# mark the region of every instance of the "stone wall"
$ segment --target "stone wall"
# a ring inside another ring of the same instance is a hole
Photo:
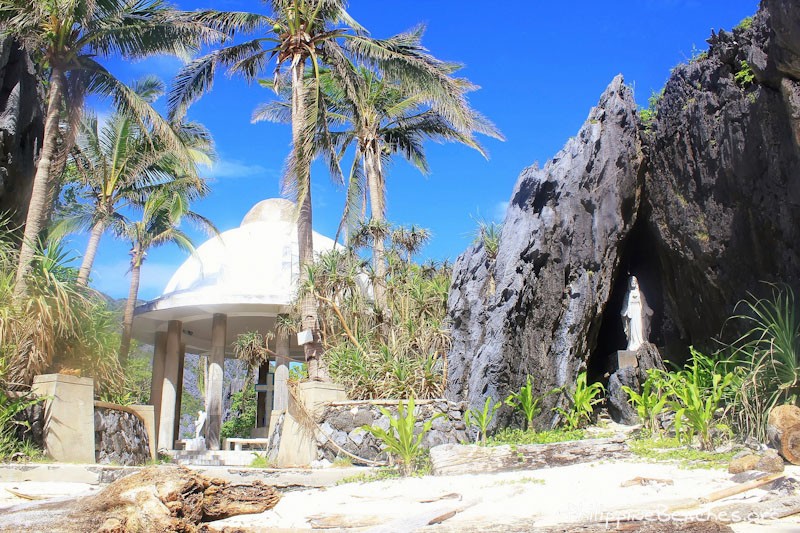
[[[358,429],[365,425],[376,425],[385,429],[389,429],[389,418],[380,412],[380,407],[386,409],[393,417],[397,417],[397,401],[358,401],[334,402],[325,407],[316,420],[325,436],[318,441],[319,458],[332,461],[339,455],[343,455],[327,441],[329,439],[348,452],[363,459],[384,461],[389,458],[382,450],[380,441],[365,431]],[[464,402],[454,402],[443,400],[418,400],[415,409],[416,422],[415,435],[420,432],[424,423],[434,417],[437,412],[446,415],[433,421],[432,430],[423,437],[422,445],[427,448],[441,444],[468,441],[468,436],[463,418],[465,407]]]
[[[96,463],[101,464],[138,465],[146,463],[150,458],[149,441],[145,425],[141,418],[131,412],[103,407],[96,407],[94,412]]]

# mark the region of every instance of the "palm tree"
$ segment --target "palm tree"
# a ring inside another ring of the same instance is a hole
[[[16,275],[15,295],[22,295],[26,290],[26,275],[29,271],[34,252],[33,246],[46,223],[58,173],[54,164],[59,156],[59,122],[63,105],[68,110],[69,124],[63,145],[69,148],[73,131],[78,122],[84,97],[88,93],[111,97],[119,111],[127,114],[176,149],[181,148],[181,142],[165,120],[131,88],[122,83],[97,60],[117,54],[130,60],[157,54],[169,54],[185,57],[204,43],[218,42],[227,38],[231,24],[244,28],[257,24],[258,17],[245,14],[230,14],[207,11],[193,13],[177,11],[161,0],[51,0],[45,1],[15,0],[0,0],[0,33],[14,37],[33,55],[39,57],[46,68],[48,91],[43,141],[37,166]]]
[[[368,197],[371,217],[368,223],[360,226],[360,237],[369,241],[373,250],[374,288],[376,306],[380,310],[387,310],[385,287],[387,271],[385,245],[388,229],[385,214],[386,209],[385,170],[391,156],[399,153],[426,175],[429,171],[424,149],[424,140],[459,142],[477,150],[486,157],[486,153],[473,135],[477,132],[499,139],[504,138],[492,123],[472,109],[464,96],[439,101],[438,93],[429,89],[430,85],[409,79],[398,82],[362,66],[344,65],[334,71],[324,72],[319,79],[327,114],[333,126],[343,125],[344,129],[329,131],[329,124],[319,124],[314,150],[321,151],[329,161],[329,166],[335,169],[341,156],[350,144],[355,144],[355,154],[348,181],[347,199],[342,220],[350,232],[362,221]],[[258,108],[252,120],[282,121],[286,119],[285,102],[272,102]],[[465,79],[452,78],[452,83],[463,93],[477,88]],[[457,67],[448,63],[439,63],[441,77],[450,77]],[[413,34],[421,40],[422,28]]]
[[[197,195],[203,195],[207,186],[197,175],[196,164],[211,164],[213,155],[213,145],[209,133],[199,124],[182,124],[175,128],[190,150],[191,162],[187,165],[180,165],[180,160],[162,143],[152,143],[147,135],[130,116],[117,112],[104,125],[91,113],[81,120],[77,142],[71,154],[70,168],[81,190],[79,194],[89,201],[78,204],[68,216],[72,226],[92,228],[77,280],[78,285],[87,285],[99,242],[109,225],[124,223],[123,211],[127,206],[144,203],[146,197],[154,188],[176,179],[176,174],[172,171],[177,164],[182,168],[179,175],[194,178],[194,189]],[[157,78],[147,77],[136,83],[133,89],[145,99],[152,102],[165,91],[163,85]]]
[[[240,74],[250,81],[257,79],[270,61],[275,58],[275,80],[280,81],[285,73],[290,81],[291,99],[292,148],[284,178],[284,191],[294,196],[297,204],[297,223],[301,285],[307,277],[307,268],[313,260],[310,166],[315,153],[313,149],[314,133],[318,124],[327,121],[319,116],[326,114],[319,84],[319,74],[324,65],[336,71],[350,64],[348,57],[373,65],[382,65],[386,72],[401,81],[416,78],[418,84],[424,81],[443,101],[460,97],[461,93],[454,81],[441,74],[440,62],[428,54],[419,46],[414,34],[405,34],[386,40],[372,39],[348,13],[346,0],[268,0],[273,16],[262,18],[272,29],[271,34],[215,51],[190,63],[179,73],[171,98],[171,116],[182,116],[190,104],[210,88],[218,67],[227,67],[231,72]],[[300,303],[303,329],[313,331],[313,342],[303,345],[311,379],[326,379],[321,363],[321,347],[318,334],[317,305],[311,293],[302,297]],[[232,24],[231,29],[244,29]],[[311,75],[305,76],[308,68]]]
[[[123,327],[119,355],[120,363],[124,368],[130,348],[133,316],[139,288],[141,267],[150,248],[172,243],[188,253],[194,253],[194,247],[190,237],[179,228],[181,221],[185,218],[212,232],[218,232],[213,224],[206,218],[190,210],[186,184],[177,180],[156,190],[144,202],[140,220],[130,221],[123,226],[122,234],[131,241],[130,262],[131,282],[123,316]]]

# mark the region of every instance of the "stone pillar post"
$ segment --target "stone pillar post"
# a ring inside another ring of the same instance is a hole
[[[185,360],[185,343],[182,343],[180,348],[178,360],[178,371],[177,384],[175,408],[174,437],[176,440],[180,440],[180,427],[182,408],[182,401],[183,379]]]
[[[289,400],[288,386],[289,368],[289,337],[287,332],[283,331],[276,331],[276,347],[275,351],[278,357],[276,359],[276,368],[274,380],[274,391],[273,404],[272,408],[275,410],[284,411],[288,410]]]
[[[154,426],[157,432],[159,425],[161,400],[165,365],[167,332],[156,332],[154,343],[154,352],[153,356],[151,385],[150,404],[153,405],[154,419]]]
[[[269,414],[267,411],[267,392],[257,392],[257,404],[256,427],[259,428],[266,427],[268,422],[267,418]],[[269,360],[259,365],[257,383],[260,385],[267,384],[268,380]]]
[[[166,343],[166,357],[161,397],[160,416],[158,434],[158,449],[172,450],[174,446],[175,435],[174,433],[175,411],[178,383],[179,359],[181,344],[181,334],[182,322],[171,319],[168,324]]]
[[[223,314],[213,314],[211,350],[209,356],[208,382],[206,384],[206,411],[207,415],[205,436],[207,449],[220,450],[220,432],[222,420],[222,400],[224,369],[224,363],[227,329],[227,316]]]

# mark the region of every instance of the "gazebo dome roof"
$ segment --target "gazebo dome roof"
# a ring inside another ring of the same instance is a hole
[[[134,329],[135,338],[151,343],[154,332],[165,330],[167,320],[182,320],[188,350],[192,345],[186,337],[201,335],[210,341],[210,330],[206,336],[203,332],[214,313],[223,313],[229,316],[229,332],[233,325],[230,317],[240,317],[241,332],[255,329],[264,330],[263,317],[274,317],[278,314],[287,312],[295,295],[299,269],[297,230],[295,220],[295,204],[285,199],[275,198],[260,201],[245,215],[240,226],[212,237],[197,248],[195,253],[178,268],[169,281],[160,297],[137,308]],[[333,240],[313,231],[314,253],[331,250],[335,245]],[[197,350],[205,349],[205,342],[192,346]]]

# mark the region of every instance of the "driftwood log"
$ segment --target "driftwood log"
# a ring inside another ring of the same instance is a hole
[[[767,434],[770,445],[776,449],[789,462],[796,465],[800,465],[800,408],[794,405],[780,405],[772,409],[769,415],[768,420]]]
[[[485,447],[474,445],[447,444],[434,447],[430,450],[433,473],[437,475],[453,475],[536,469],[567,465],[604,459],[621,458],[630,456],[630,450],[622,438],[607,438],[553,443],[549,444]]]

